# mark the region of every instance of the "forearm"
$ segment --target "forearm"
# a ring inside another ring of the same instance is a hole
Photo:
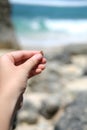
[[[0,57],[0,130],[9,130],[12,120],[12,118],[14,114],[18,109],[19,108],[15,106],[20,106],[21,98],[26,88],[26,86],[28,78],[30,78],[36,75],[41,73],[45,68],[46,60],[43,56],[42,52],[40,51],[14,51]]]
[[[13,98],[13,97],[5,93],[3,94],[4,93],[0,93],[0,130],[9,130],[10,128],[13,115],[16,105],[17,101],[17,98]]]

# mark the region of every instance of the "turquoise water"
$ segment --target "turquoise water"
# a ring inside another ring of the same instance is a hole
[[[34,45],[40,44],[42,43],[45,45],[49,45],[63,43],[64,45],[64,43],[80,41],[82,42],[87,40],[86,35],[87,37],[87,6],[77,6],[73,7],[69,6],[63,7],[60,6],[56,7],[40,6],[30,5],[24,4],[26,5],[20,4],[12,4],[12,18],[16,33],[17,33],[19,40],[22,44],[26,44],[31,43]]]
[[[14,4],[12,5],[13,11],[12,10],[13,14],[13,18],[15,15],[15,17],[19,16],[17,17],[22,17],[31,19],[32,18],[41,17],[53,19],[86,19],[87,17],[87,6],[81,7],[82,6],[78,7],[51,7],[53,6],[49,7],[47,6],[43,6],[27,5],[18,4]]]

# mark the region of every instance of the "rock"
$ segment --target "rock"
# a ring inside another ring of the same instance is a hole
[[[64,52],[63,50],[63,46],[62,45],[62,49],[59,50],[58,46],[55,50],[54,48],[54,51],[49,52],[51,53],[46,53],[47,57],[46,57],[48,61],[54,62],[56,62],[54,61],[59,62],[63,64],[71,64],[71,55],[69,55],[69,54]],[[56,50],[58,51],[55,51]]]
[[[24,96],[25,100],[29,101],[27,102],[32,102],[32,103],[37,109],[38,112],[40,110],[42,101],[47,99],[50,94],[44,93],[31,92],[29,93],[25,93]]]
[[[79,55],[75,56],[72,56],[72,63],[77,66],[77,67],[82,69],[83,73],[82,76],[87,76],[87,55]]]
[[[25,123],[17,125],[17,126],[16,130],[46,130],[44,129],[49,130],[53,130],[53,125],[49,122],[47,122],[47,120],[43,118],[40,118],[38,123],[35,125],[31,124],[33,125],[29,124],[31,125],[27,124],[25,124]]]
[[[83,55],[79,54],[81,55],[72,56],[71,60],[72,58],[72,63],[78,67],[83,68],[83,69],[86,68],[87,64],[87,55]]]
[[[57,103],[59,103],[56,97],[52,97],[48,98],[48,99],[43,101],[42,104],[40,111],[40,114],[44,116],[45,118],[50,119],[55,115],[59,108],[59,104]]]
[[[87,77],[81,77],[83,78],[76,79],[73,81],[68,82],[66,85],[66,89],[73,92],[86,91],[87,91]]]
[[[17,126],[16,130],[38,130],[36,125],[34,126],[35,125],[23,124],[25,123],[21,124],[17,125]]]
[[[40,117],[40,121],[37,126],[37,130],[53,130],[53,125],[45,119],[41,119]]]
[[[59,71],[59,65],[58,64],[54,62],[55,63],[48,63],[47,68],[43,73],[44,74],[40,74],[39,76],[32,79],[31,78],[31,82],[30,79],[28,85],[31,89],[31,91],[36,92],[42,92],[51,93],[55,93],[59,91],[62,87],[61,81],[61,77]]]
[[[82,54],[87,54],[87,43],[78,44],[80,43],[77,44],[77,43],[73,44],[70,44],[65,46],[63,52],[65,54],[70,55],[75,54],[73,55]]]
[[[73,64],[69,65],[64,65],[61,67],[60,68],[60,74],[66,79],[71,80],[81,77],[83,74],[83,69]]]
[[[29,124],[33,124],[37,123],[38,119],[38,111],[36,107],[31,103],[30,103],[27,101],[26,103],[25,101],[21,110],[18,114],[18,118],[16,119],[18,119],[18,123],[23,123],[24,122]]]
[[[71,55],[63,53],[59,55],[57,54],[52,58],[56,61],[60,61],[60,63],[65,64],[71,64]]]
[[[19,45],[18,44],[14,30],[13,26],[11,22],[11,17],[10,19],[11,15],[11,7],[8,1],[9,0],[0,0],[0,48],[4,48],[5,50],[5,48],[10,49],[21,49]]]
[[[87,68],[85,68],[83,72],[83,76],[87,76]]]
[[[76,98],[73,103],[72,103],[68,106],[66,107],[60,118],[56,124],[54,130],[86,130],[87,128],[87,92],[80,92],[82,93],[78,93]]]
[[[75,100],[76,96],[73,92],[69,92],[71,91],[65,89],[64,91],[60,92],[60,97],[57,99],[59,99],[60,109],[67,106],[73,102]],[[58,93],[57,96],[58,98]]]
[[[18,114],[18,123],[25,123],[32,124],[36,124],[38,119],[38,115],[35,111],[34,113],[31,109],[31,111],[27,112],[29,111],[23,111]]]

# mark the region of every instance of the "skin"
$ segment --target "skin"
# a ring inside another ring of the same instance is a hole
[[[11,126],[12,121],[17,110],[18,110],[23,99],[23,93],[25,92],[27,81],[30,78],[41,73],[45,68],[46,64],[46,59],[45,59],[42,51],[14,51],[16,52],[11,52],[4,55],[0,57],[0,130],[9,130]]]

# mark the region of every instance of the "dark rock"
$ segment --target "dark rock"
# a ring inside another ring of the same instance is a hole
[[[87,92],[79,92],[81,93],[77,94],[77,96],[75,100],[75,101],[65,108],[64,112],[58,122],[59,123],[56,123],[54,130],[86,130],[87,128]]]
[[[64,47],[64,49],[63,53],[67,55],[72,55],[83,54],[87,54],[87,43],[77,44],[78,43],[74,44],[71,44]]]
[[[63,53],[59,55],[56,54],[53,58],[53,59],[57,61],[57,60],[64,64],[71,64],[72,63],[71,60],[71,56],[67,53]]]
[[[47,60],[51,61],[52,63],[52,61],[55,62],[55,61],[60,63],[61,65],[61,63],[64,64],[71,64],[72,63],[71,59],[71,55],[69,53],[65,53],[65,51],[63,49],[60,53],[58,52],[53,52],[49,54],[48,52],[46,59],[47,57]],[[63,48],[63,47],[62,46],[62,48]]]
[[[44,116],[45,118],[50,119],[55,115],[59,108],[58,100],[55,98],[57,97],[53,98],[55,97],[52,97],[48,98],[48,99],[43,101],[42,104],[40,111],[40,114]]]
[[[87,76],[87,69],[84,69],[83,71],[83,75],[81,76]]]

